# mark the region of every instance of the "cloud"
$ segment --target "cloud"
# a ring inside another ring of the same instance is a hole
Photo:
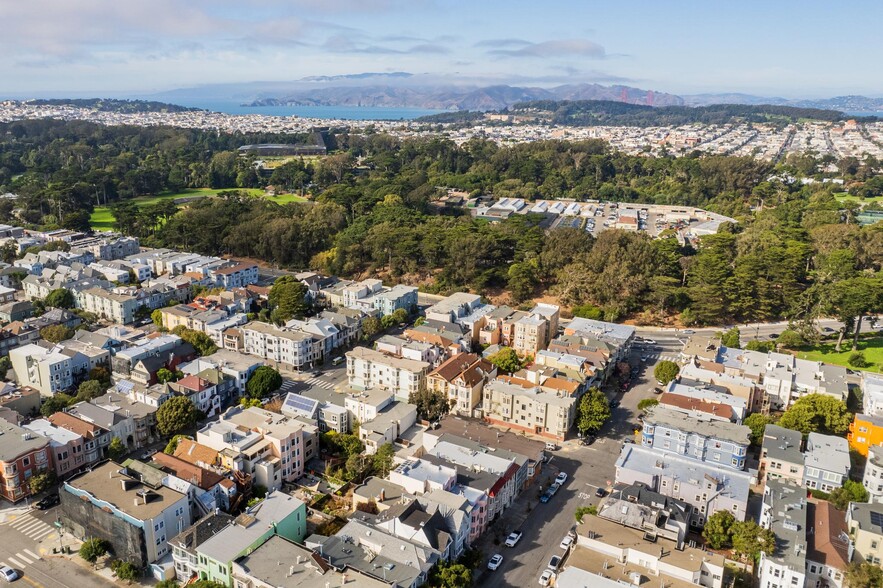
[[[584,39],[571,39],[567,40],[556,40],[537,43],[531,43],[515,49],[508,49],[498,48],[487,52],[500,57],[519,57],[546,58],[568,56],[579,56],[594,59],[604,59],[608,56],[604,47],[597,43]]]
[[[474,44],[474,47],[490,47],[499,48],[517,46],[521,47],[534,44],[529,41],[516,38],[504,38],[500,39],[489,39],[480,41]]]

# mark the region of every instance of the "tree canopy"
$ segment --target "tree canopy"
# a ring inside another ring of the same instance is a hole
[[[199,412],[196,407],[189,398],[182,396],[175,396],[162,404],[156,411],[157,430],[165,437],[171,436],[182,432],[190,428],[196,424]]]
[[[799,431],[804,435],[814,432],[841,436],[845,435],[853,419],[853,415],[848,412],[846,403],[830,396],[816,393],[807,395],[799,399],[787,409],[779,420],[777,424],[782,427]]]
[[[278,323],[283,323],[293,318],[299,318],[305,315],[309,307],[306,301],[306,286],[292,276],[287,275],[276,279],[270,290],[269,297],[273,320]]]
[[[74,295],[71,291],[64,288],[60,288],[53,290],[45,297],[44,302],[45,306],[54,308],[69,309],[74,307],[75,303]]]
[[[584,434],[590,432],[599,430],[609,419],[611,415],[611,410],[606,396],[598,387],[592,387],[589,391],[584,394],[580,400],[578,409],[577,424],[578,429]]]
[[[284,380],[277,370],[269,366],[259,366],[252,374],[246,383],[246,391],[250,398],[259,399],[268,397],[282,386]]]
[[[654,378],[663,385],[666,385],[678,376],[680,369],[678,365],[674,361],[663,360],[658,363],[654,369]]]
[[[514,349],[510,347],[502,347],[499,351],[488,357],[488,360],[502,372],[509,374],[519,371],[522,367],[522,363]]]

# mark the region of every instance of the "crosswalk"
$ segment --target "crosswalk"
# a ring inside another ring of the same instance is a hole
[[[648,363],[655,363],[658,361],[670,361],[677,362],[680,356],[676,354],[670,354],[654,352],[644,352],[641,356]]]
[[[8,557],[6,562],[0,561],[0,566],[7,566],[17,570],[21,570],[37,561],[42,559],[39,555],[28,549],[24,549],[12,556]]]
[[[335,386],[333,383],[325,381],[317,377],[313,377],[305,381],[306,384],[312,387],[317,387],[322,388],[328,390],[332,390]]]
[[[38,541],[42,539],[47,535],[55,530],[52,526],[39,519],[29,515],[24,515],[7,524],[7,525],[34,541]]]

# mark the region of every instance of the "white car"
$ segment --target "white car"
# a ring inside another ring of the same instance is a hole
[[[540,586],[548,586],[553,579],[555,579],[556,575],[552,570],[546,569],[540,577],[538,582]]]
[[[566,551],[573,543],[574,540],[572,536],[568,535],[562,540],[560,544],[560,548]]]
[[[487,567],[489,570],[494,571],[499,568],[503,561],[503,556],[499,554],[494,554],[488,562]]]
[[[505,547],[514,547],[519,542],[523,535],[522,531],[517,531],[510,533],[505,542]]]
[[[564,484],[567,481],[568,477],[567,473],[563,472],[561,472],[556,476],[555,483],[556,483],[560,486]]]
[[[651,345],[655,345],[656,343],[656,341],[651,339],[644,339],[643,342],[644,344]]]
[[[17,571],[5,565],[0,568],[0,576],[9,583],[18,579],[19,575]]]

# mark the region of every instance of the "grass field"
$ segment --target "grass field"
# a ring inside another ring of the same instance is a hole
[[[852,351],[849,347],[852,341],[844,340],[842,347],[847,350],[838,353],[834,351],[835,343],[826,343],[805,351],[799,351],[798,358],[814,361],[819,361],[851,368],[847,361]],[[866,360],[873,365],[867,368],[861,368],[867,371],[879,372],[883,371],[883,336],[866,339],[859,339],[858,350],[863,351]]]
[[[883,196],[861,199],[846,192],[843,192],[835,194],[835,198],[839,201],[844,202],[848,201],[860,203],[868,204],[876,202],[883,202]]]
[[[148,206],[163,200],[172,200],[182,198],[197,198],[215,196],[219,193],[230,189],[213,189],[203,188],[201,189],[189,189],[174,193],[163,193],[158,195],[138,197],[132,200],[139,206]],[[114,219],[108,207],[101,206],[95,208],[90,218],[90,224],[94,230],[112,230]],[[283,194],[273,197],[266,196],[267,199],[280,204],[286,204],[292,202],[305,202],[306,199],[294,194]],[[263,196],[264,192],[260,189],[242,189],[253,196]]]

